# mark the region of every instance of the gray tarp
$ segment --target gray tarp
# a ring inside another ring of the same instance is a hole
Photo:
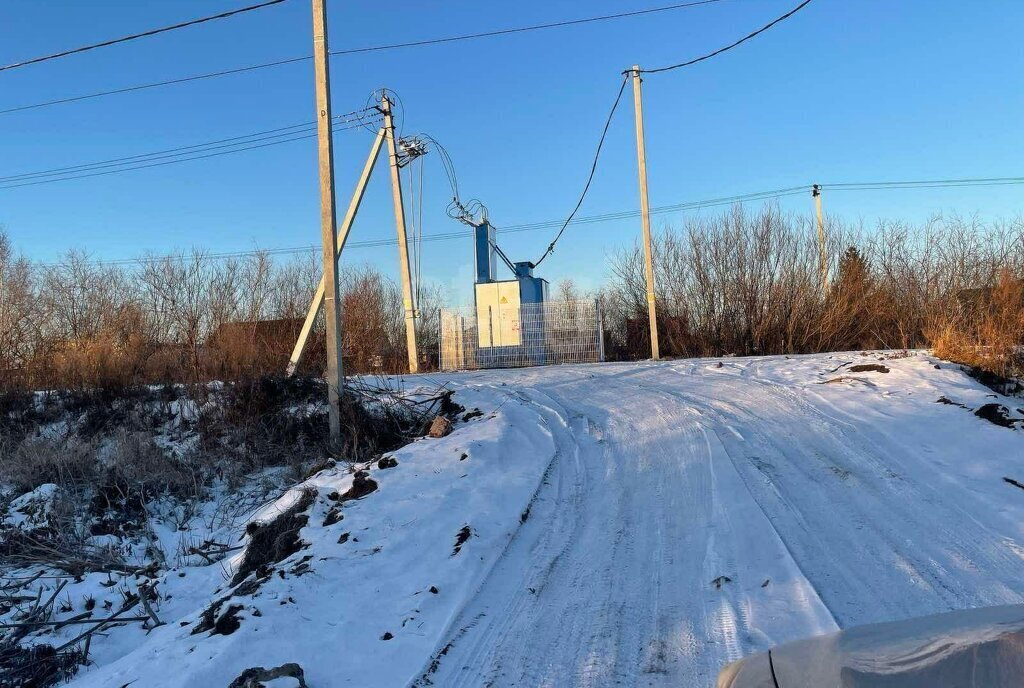
[[[868,625],[781,646],[727,665],[718,677],[719,688],[1024,688],[1024,604],[953,612],[897,622]]]

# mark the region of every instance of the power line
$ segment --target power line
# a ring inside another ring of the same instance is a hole
[[[555,28],[619,19],[678,10],[721,2],[723,0],[703,0],[651,8],[643,10],[564,21],[447,37],[332,51],[330,56],[340,56],[425,46]],[[114,89],[76,96],[62,98],[31,104],[0,109],[0,115],[114,95],[185,83],[286,65],[310,60],[312,56],[306,55],[246,66]]]
[[[609,20],[632,17],[717,3],[722,0],[701,0],[660,7],[621,13],[520,27],[431,39],[336,51],[330,52],[332,56],[355,54],[411,47],[417,47],[527,32],[545,29],[565,27]]]
[[[245,151],[254,150],[296,141],[315,138],[318,134],[314,131],[309,133],[297,132],[279,139],[267,142],[263,139],[241,142],[244,144],[225,150],[219,150],[215,152],[205,152],[216,148],[190,152],[172,159],[157,162],[137,161],[117,168],[82,173],[74,172],[54,178],[35,179],[0,185],[0,190],[11,189],[114,174],[216,157]],[[349,126],[340,126],[336,122],[332,127],[333,133],[363,128],[365,120],[350,120]]]
[[[56,105],[77,102],[96,98],[145,90],[165,86],[236,74],[311,60],[311,56],[303,56],[270,62],[180,78],[144,84],[58,99],[4,109],[0,109],[0,115],[41,108]]]
[[[739,202],[770,199],[805,193],[810,185],[709,199],[651,208],[651,215],[663,214],[683,210],[734,204]],[[320,251],[320,244],[311,244],[302,246],[203,254],[208,259],[223,259],[240,258],[256,254],[279,255],[290,255]],[[497,229],[501,235],[534,231],[560,226],[562,219],[542,222],[510,225]],[[175,257],[175,255],[161,255],[96,261],[92,264],[109,266],[122,265],[147,264]],[[639,211],[632,210],[578,218],[574,220],[574,224],[587,224],[639,217]],[[373,248],[397,245],[397,239],[379,239],[346,242],[346,249]],[[465,230],[423,235],[421,241],[430,242],[464,239],[470,236]],[[62,263],[41,264],[41,267],[55,267],[65,265]]]
[[[866,182],[835,184],[819,184],[821,189],[840,191],[862,191],[896,189],[972,186],[990,186],[1016,184],[1024,184],[1024,177],[999,177],[946,180]],[[682,211],[716,207],[760,200],[771,200],[805,194],[811,189],[811,184],[706,199],[654,207],[650,209],[650,215],[659,215]],[[291,255],[322,250],[318,243],[301,246],[202,254],[209,259],[223,259],[240,258],[256,254],[279,255]],[[589,224],[636,218],[641,214],[638,210],[628,210],[575,218],[572,224]],[[498,229],[499,234],[507,234],[537,231],[560,226],[564,220],[551,220],[539,222],[508,225]],[[177,257],[173,254],[165,255],[90,261],[90,264],[108,266],[146,264]],[[346,242],[346,249],[375,248],[397,245],[396,238]],[[433,242],[470,238],[466,230],[440,233],[423,235],[422,242]],[[66,263],[37,263],[38,267],[60,267]]]
[[[575,207],[561,227],[543,255],[534,263],[535,267],[540,265],[553,251],[556,244],[582,205],[585,199],[595,175],[601,151],[614,114],[618,107],[627,82],[628,77],[624,75],[618,93],[607,118],[598,143],[587,181]]]
[[[143,32],[80,47],[11,64],[0,66],[0,72],[57,59],[134,40],[184,28],[257,10],[282,3],[287,0],[267,0],[264,2],[233,10]]]
[[[729,45],[697,58],[684,62],[659,68],[649,69],[642,69],[640,73],[657,73],[682,68],[707,60],[734,48],[751,39],[781,22],[789,18],[811,2],[811,0],[803,0],[798,6],[764,26]]]
[[[601,135],[594,157],[586,185],[574,209],[559,230],[555,237],[539,260],[535,261],[535,266],[539,266],[554,250],[556,244],[581,206],[588,192],[594,177],[602,148],[613,116],[621,99],[627,80],[636,70],[625,70],[623,74],[623,80]],[[684,67],[709,59],[736,47],[790,17],[812,1],[804,0],[798,6],[764,26],[729,45],[690,61],[655,69],[637,70],[641,73],[657,73]]]
[[[91,170],[137,162],[168,157],[199,149],[207,150],[226,147],[292,135],[315,127],[315,120],[298,124],[250,133],[243,135],[134,155],[38,171],[5,176],[0,176],[0,183],[7,182],[21,181],[29,179],[59,175],[66,173]],[[369,110],[360,110],[334,116],[335,124],[359,121],[364,121],[362,115]]]
[[[933,188],[1015,185],[1024,183],[1024,177],[996,177],[994,178],[978,178],[881,182],[856,182],[821,185],[822,189],[837,191],[879,190],[896,189]]]

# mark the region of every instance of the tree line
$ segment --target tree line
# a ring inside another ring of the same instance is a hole
[[[663,356],[695,356],[789,354],[865,349],[934,347],[937,354],[1005,375],[1020,374],[1024,326],[1024,219],[984,222],[974,218],[938,217],[919,225],[889,220],[869,228],[833,218],[826,225],[828,270],[823,274],[816,226],[810,218],[786,214],[770,204],[752,212],[739,206],[719,215],[696,218],[658,233],[654,246],[659,336]],[[222,261],[198,251],[125,265],[98,264],[80,252],[70,251],[56,266],[40,267],[20,256],[0,231],[0,372],[4,385],[32,389],[202,381],[281,373],[321,275],[315,257],[276,262],[266,252]],[[401,292],[397,284],[371,267],[342,270],[344,362],[348,373],[401,373],[406,364]],[[605,315],[606,352],[612,360],[636,360],[650,355],[642,252],[638,245],[613,254],[604,286],[586,297],[600,299]],[[427,285],[420,296],[419,340],[426,370],[436,363],[441,288]],[[318,375],[323,363],[323,348],[314,344],[304,363],[306,372]],[[569,280],[554,288],[555,298],[569,300],[583,296]],[[322,342],[322,323],[309,341]]]

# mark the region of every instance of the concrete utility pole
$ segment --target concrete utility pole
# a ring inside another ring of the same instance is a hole
[[[384,120],[383,126],[386,132],[390,166],[400,265],[400,275],[402,283],[403,301],[407,340],[407,347],[410,373],[418,373],[418,353],[416,329],[416,314],[413,299],[404,207],[400,179],[400,172],[395,133],[390,100],[385,92],[382,96],[381,109]]]
[[[333,444],[341,440],[340,400],[343,383],[341,321],[338,274],[334,182],[333,152],[326,0],[312,0],[314,60],[318,141],[324,298],[327,364],[326,378],[328,386],[330,437]]]
[[[644,250],[646,285],[651,345],[651,356],[655,361],[661,357],[658,336],[652,246],[647,179],[647,172],[641,86],[641,73],[639,65],[634,65],[631,70],[633,87],[636,137]]]
[[[812,188],[812,195],[814,199],[816,208],[818,238],[819,240],[820,264],[820,274],[822,289],[824,293],[828,287],[828,257],[822,208],[821,191],[820,185],[814,184]]]

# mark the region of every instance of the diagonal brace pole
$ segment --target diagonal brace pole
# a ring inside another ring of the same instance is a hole
[[[374,167],[386,137],[385,129],[381,128],[378,132],[372,146],[362,173],[352,197],[346,214],[338,231],[337,250],[337,256],[340,257],[350,230],[363,198]],[[322,277],[307,313],[304,323],[292,352],[285,374],[290,377],[294,374],[301,361],[308,338],[314,323],[323,305],[325,293],[325,284]]]

